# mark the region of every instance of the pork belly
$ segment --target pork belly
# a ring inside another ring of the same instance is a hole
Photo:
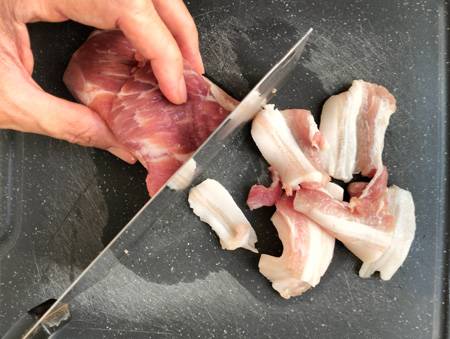
[[[257,253],[255,246],[257,239],[256,234],[250,223],[233,199],[229,192],[218,182],[212,179],[207,179],[191,189],[188,198],[189,203],[195,214],[204,222],[210,225],[219,238],[222,248],[228,250],[234,250],[240,247]]]

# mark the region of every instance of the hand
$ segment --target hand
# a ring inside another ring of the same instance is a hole
[[[0,0],[0,128],[12,129],[20,131],[42,134],[86,146],[93,146],[107,150],[124,160],[133,164],[136,160],[116,139],[100,117],[96,113],[85,106],[67,101],[44,92],[32,78],[33,60],[26,23],[40,21],[60,22],[69,19],[102,29],[120,28],[144,58],[149,59],[162,91],[168,99],[177,104],[182,103],[186,100],[186,88],[183,75],[183,57],[200,73],[204,72],[198,44],[198,34],[194,22],[182,0]]]

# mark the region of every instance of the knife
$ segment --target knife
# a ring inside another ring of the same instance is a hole
[[[168,183],[159,190],[117,235],[66,290],[41,318],[26,332],[22,338],[33,338],[35,334],[43,324],[43,319],[55,309],[63,303],[67,304],[74,297],[100,280],[107,274],[114,265],[120,264],[120,259],[128,254],[128,249],[132,249],[134,245],[154,222],[158,220],[173,199],[175,195],[184,194],[184,190],[178,191],[171,189],[170,184],[176,176],[188,177],[189,183],[204,170],[225,145],[225,141],[244,124],[252,119],[271,99],[277,93],[287,80],[289,75],[294,69],[300,58],[312,30],[310,28],[305,35],[284,55],[247,95],[183,166],[169,179]],[[195,171],[188,175],[186,169],[194,164]]]

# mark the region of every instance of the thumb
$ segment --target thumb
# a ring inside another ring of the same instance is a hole
[[[64,140],[84,146],[90,146],[106,150],[123,160],[129,163],[133,163],[137,161],[128,150],[116,140],[114,136],[100,116],[86,106],[71,102],[51,95],[35,87],[31,88],[28,98],[24,98],[30,107],[26,110],[33,118],[28,120],[31,122],[24,131],[47,135],[55,138]]]

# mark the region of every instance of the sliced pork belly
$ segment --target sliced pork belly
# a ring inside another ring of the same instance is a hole
[[[184,105],[172,105],[162,94],[148,62],[137,61],[135,57],[136,52],[121,32],[116,31],[100,31],[93,33],[73,56],[64,75],[64,81],[74,96],[80,101],[98,112],[103,118],[119,141],[145,166],[149,173],[146,181],[149,194],[153,195],[190,156],[230,112],[236,104],[235,100],[225,94],[222,90],[200,75],[196,73],[186,64],[184,74],[187,86],[188,100]]]
[[[269,168],[272,178],[272,184],[268,187],[262,185],[256,184],[251,187],[247,200],[247,204],[251,211],[263,207],[267,207],[275,205],[277,201],[281,198],[282,190],[279,176],[276,170]]]
[[[352,87],[357,86],[362,87],[362,91],[364,95],[358,119],[358,124],[357,128],[358,134],[358,148],[356,165],[354,173],[361,173],[362,175],[372,177],[378,169],[381,169],[383,165],[382,156],[384,145],[385,132],[389,124],[390,117],[396,110],[396,100],[392,95],[385,87],[359,80],[353,82]]]
[[[190,206],[194,212],[203,222],[208,223],[218,236],[223,249],[232,250],[241,247],[257,253],[255,246],[257,239],[255,231],[228,191],[217,181],[211,179],[207,179],[190,190],[188,199]]]
[[[375,176],[359,195],[352,197],[350,203],[341,202],[320,191],[302,189],[297,192],[294,204],[296,210],[303,213],[319,224],[339,240],[343,242],[345,246],[364,262],[360,272],[360,276],[365,277],[370,275],[376,270],[380,270],[383,279],[389,279],[403,262],[411,244],[415,228],[415,219],[412,198],[406,191],[402,191],[387,189],[387,171],[384,169],[377,172]]]
[[[254,140],[262,154],[267,161],[279,174],[282,182],[282,186],[288,195],[292,195],[292,192],[298,189],[299,185],[316,188],[324,186],[330,179],[326,173],[321,170],[321,166],[316,155],[324,144],[321,140],[320,133],[318,138],[316,131],[310,131],[310,121],[292,123],[307,118],[310,113],[306,114],[304,110],[292,110],[285,114],[276,109],[273,105],[267,105],[253,120],[251,133]]]
[[[281,257],[275,257],[263,254],[260,259],[259,264],[260,272],[268,279],[272,282],[272,286],[282,297],[287,299],[291,297],[300,295],[310,288],[316,286],[327,269],[332,259],[334,248],[335,240],[317,224],[303,214],[294,210],[293,205],[293,197],[283,196],[276,204],[276,211],[271,220],[277,229],[279,237],[283,244],[283,252]]]
[[[415,209],[413,199],[411,193],[396,186],[388,187],[387,194],[387,207],[391,215],[394,216],[394,233],[391,242],[389,246],[380,258],[373,262],[363,264],[360,270],[359,275],[364,278],[370,277],[375,271],[379,271],[381,279],[388,280],[392,277],[402,264],[406,258],[414,238],[416,226],[415,215]]]
[[[390,116],[396,111],[396,100],[384,87],[356,79],[349,90],[329,98],[324,105],[321,117],[320,130],[330,146],[328,152],[323,153],[323,161],[330,175],[335,178],[347,182],[351,180],[354,173],[361,173],[366,176],[373,176],[377,170],[382,168],[382,156],[385,132],[389,123]]]

